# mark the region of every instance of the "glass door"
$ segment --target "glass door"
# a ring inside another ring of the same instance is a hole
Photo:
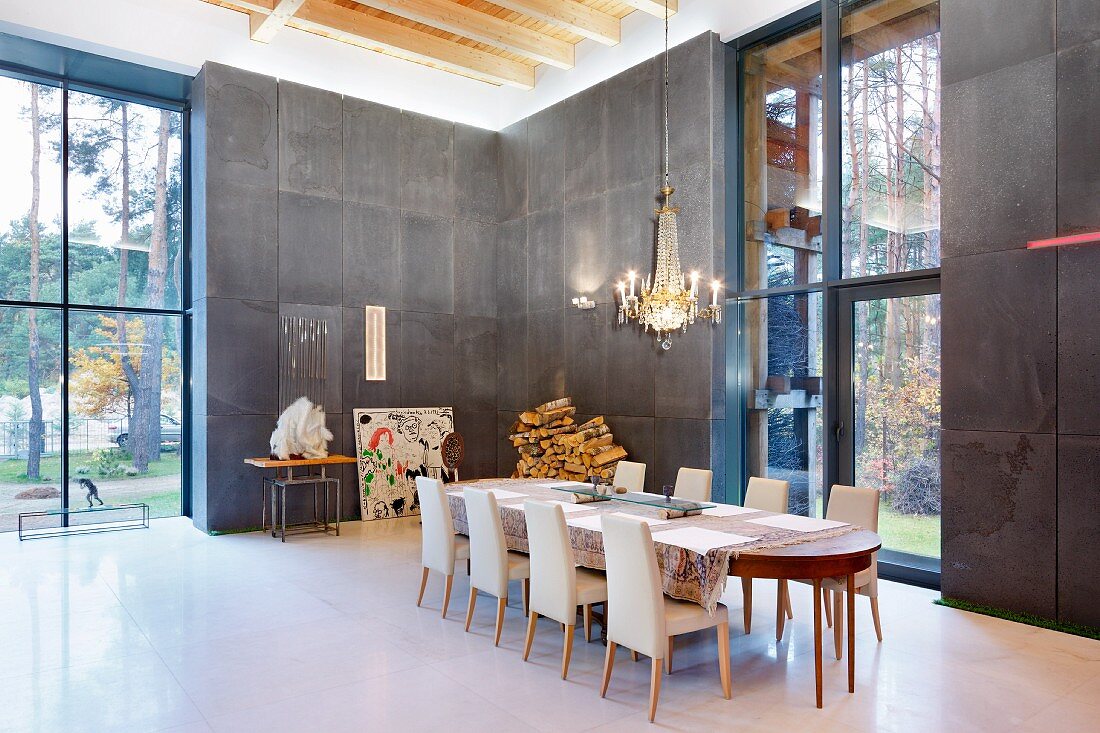
[[[840,293],[839,447],[839,481],[881,490],[879,530],[884,545],[879,559],[905,575],[914,571],[939,572],[940,551],[940,302],[938,279],[847,288]]]

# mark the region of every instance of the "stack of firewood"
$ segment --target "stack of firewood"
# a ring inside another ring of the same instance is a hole
[[[601,415],[578,425],[574,418],[576,410],[569,397],[552,401],[520,414],[519,419],[511,428],[509,437],[520,456],[512,478],[549,478],[585,481],[595,474],[603,479],[612,479],[618,462],[628,456],[624,447],[615,444],[610,428]]]

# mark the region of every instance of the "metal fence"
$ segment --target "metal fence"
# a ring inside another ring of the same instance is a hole
[[[102,448],[117,447],[115,440],[121,425],[118,420],[76,419],[70,421],[68,441],[70,451],[89,451]],[[30,421],[1,421],[0,426],[0,459],[26,458],[29,448]],[[60,420],[45,421],[43,440],[43,455],[58,454],[63,447]]]

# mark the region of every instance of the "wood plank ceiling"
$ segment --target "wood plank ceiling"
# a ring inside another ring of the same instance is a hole
[[[665,0],[419,0],[202,0],[250,15],[250,39],[267,43],[290,27],[493,84],[532,89],[535,83],[535,68],[542,63],[567,70],[574,65],[574,45],[587,38],[609,46],[620,42],[620,19],[637,10],[663,19]],[[667,0],[670,15],[677,11],[677,0]]]

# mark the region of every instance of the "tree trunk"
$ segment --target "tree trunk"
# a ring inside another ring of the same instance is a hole
[[[40,345],[36,308],[28,308],[28,387],[31,406],[31,413],[28,428],[28,451],[26,473],[28,479],[35,480],[40,479],[44,430],[43,411],[40,388]],[[41,124],[39,105],[39,91],[37,85],[30,83],[30,115],[32,130],[32,161],[31,168],[32,190],[31,206],[28,215],[28,225],[31,248],[30,255],[30,271],[29,300],[33,302],[39,300],[40,280],[41,238],[38,222],[41,190],[40,186]]]
[[[160,423],[164,335],[164,321],[162,316],[145,316],[145,345],[142,357],[135,402],[135,422],[143,427],[139,433],[131,433],[134,466],[140,472],[147,472],[149,462],[159,460],[161,437]],[[153,221],[149,252],[146,291],[146,307],[163,308],[168,273],[167,250],[168,246],[167,223],[167,170],[170,112],[161,110],[158,131],[157,160],[154,183]]]

